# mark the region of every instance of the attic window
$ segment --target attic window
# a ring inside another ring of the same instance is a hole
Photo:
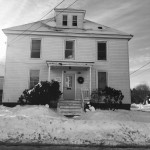
[[[72,21],[72,26],[77,26],[77,16],[73,16]]]
[[[67,26],[67,15],[63,15],[63,21],[62,22],[63,26]]]
[[[103,28],[99,26],[98,29],[103,29]]]

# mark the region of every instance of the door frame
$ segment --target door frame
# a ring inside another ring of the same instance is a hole
[[[75,91],[74,89],[75,95],[75,101],[76,99],[76,83],[77,85],[76,80],[76,71],[74,71],[62,70],[62,94],[64,91],[64,73],[65,75],[64,71],[66,71],[66,73],[70,74],[68,73],[73,74],[75,75],[75,82],[74,80],[75,84]],[[64,100],[64,97],[63,98]]]

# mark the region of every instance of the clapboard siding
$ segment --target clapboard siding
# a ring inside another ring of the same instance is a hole
[[[22,94],[23,90],[29,87],[29,71],[32,69],[36,69],[40,70],[40,80],[45,81],[43,80],[48,80],[48,67],[45,60],[64,60],[64,50],[65,40],[71,39],[75,39],[75,61],[91,61],[95,63],[92,69],[92,90],[97,88],[97,71],[106,71],[108,75],[108,86],[114,87],[114,88],[122,90],[122,91],[125,96],[124,103],[131,103],[130,96],[129,66],[128,49],[128,40],[111,39],[83,38],[72,37],[66,36],[67,37],[47,36],[28,36],[23,38],[22,37],[18,40],[12,44],[8,45],[7,49],[6,60],[6,69],[4,87],[4,96],[3,102],[16,102],[21,94]],[[31,59],[30,56],[31,38],[41,38],[42,42],[41,57],[40,59]],[[97,42],[102,40],[107,42],[107,61],[97,61]],[[90,83],[89,82],[90,79],[89,74],[89,70],[84,70],[80,68],[75,70],[76,75],[76,79],[81,75],[86,79],[82,87],[89,87]],[[62,73],[65,68],[59,69],[53,68],[51,71],[51,79],[60,78],[60,88],[62,91]],[[76,98],[79,99],[81,98],[81,85],[76,82]],[[8,35],[8,41],[17,36]],[[80,70],[81,74],[77,74]]]
[[[17,102],[17,101],[19,97],[22,93],[24,90],[29,88],[29,74],[30,70],[40,70],[40,82],[41,80],[43,81],[47,80],[48,76],[48,68],[46,64],[39,64],[25,63],[21,62],[23,63],[6,63],[6,72],[5,76],[4,91],[4,98],[3,102]]]

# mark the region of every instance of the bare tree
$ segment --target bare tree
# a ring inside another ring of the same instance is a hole
[[[143,103],[148,95],[150,95],[150,87],[146,84],[141,84],[139,85],[132,89],[134,90],[131,90],[131,102],[134,103],[138,103],[136,104],[141,103]]]

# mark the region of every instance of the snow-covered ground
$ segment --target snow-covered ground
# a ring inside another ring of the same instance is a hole
[[[44,106],[17,106],[13,108],[3,107],[5,106],[0,106],[0,142],[11,143],[21,143],[56,144],[88,144],[111,145],[132,145],[136,144],[141,145],[150,145],[150,113],[148,112],[135,111],[119,110],[114,111],[104,110],[96,110],[95,112],[91,112],[83,113],[83,115],[79,117],[69,118],[62,116],[58,114],[52,110]]]
[[[146,111],[150,111],[150,104],[142,105],[144,104],[137,104],[133,103],[132,105],[131,103],[131,110],[135,110]]]

